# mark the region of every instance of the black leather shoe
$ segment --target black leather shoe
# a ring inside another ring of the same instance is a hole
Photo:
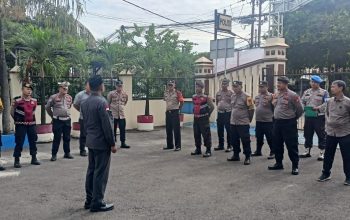
[[[57,156],[56,155],[52,155],[51,159],[49,160],[53,162],[57,160]]]
[[[319,182],[324,182],[330,180],[331,178],[330,174],[328,175],[324,174],[323,172],[322,175],[316,180]]]
[[[255,157],[260,156],[262,156],[262,153],[260,152],[255,151],[254,154],[253,152],[251,156]]]
[[[181,151],[181,147],[176,147],[174,151]]]
[[[20,159],[19,158],[15,158],[14,167],[15,168],[21,168],[22,167],[20,163]]]
[[[298,168],[292,168],[292,170],[291,174],[294,175],[299,175],[299,171]]]
[[[0,164],[0,171],[2,171],[7,170],[2,166]]]
[[[32,156],[31,164],[34,165],[41,165],[41,163],[37,160],[36,156]]]
[[[84,208],[85,209],[87,210],[90,209],[91,205],[91,202],[85,201]]]
[[[212,155],[210,151],[206,151],[204,155],[202,156],[205,158],[211,157]]]
[[[201,155],[202,153],[200,150],[196,149],[195,151],[190,154],[192,155]]]
[[[228,147],[225,151],[227,153],[234,151],[233,150],[233,148],[232,147]]]
[[[271,153],[270,154],[267,159],[270,160],[275,159],[275,155]]]
[[[173,147],[164,147],[163,150],[173,150],[175,148]]]
[[[344,185],[349,186],[350,186],[350,179],[346,179],[344,182]]]
[[[74,157],[69,153],[68,153],[64,155],[64,158],[67,159],[74,159]]]
[[[240,159],[239,155],[235,155],[235,153],[231,158],[227,158],[227,161],[240,161]]]
[[[124,142],[123,141],[120,147],[121,148],[128,149],[131,147],[129,146]]]
[[[90,210],[92,212],[103,212],[110,211],[114,209],[114,205],[112,204],[103,204],[102,206],[98,207],[91,207]]]
[[[244,165],[250,165],[251,163],[250,157],[246,157],[244,163]]]
[[[304,153],[298,156],[301,158],[310,158],[311,157],[311,153],[309,152],[311,152],[311,148],[306,148]]]
[[[80,156],[84,157],[88,156],[87,151],[85,150],[81,151],[80,152]]]
[[[220,151],[224,150],[224,147],[217,146],[219,147],[214,148],[214,151]]]
[[[268,166],[268,170],[283,170],[284,168],[282,164],[276,163],[272,166]]]

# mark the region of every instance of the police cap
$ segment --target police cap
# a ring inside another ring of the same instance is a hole
[[[279,77],[278,77],[277,81],[287,84],[289,84],[289,78],[285,76],[281,76]]]

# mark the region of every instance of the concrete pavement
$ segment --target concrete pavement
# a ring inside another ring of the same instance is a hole
[[[343,186],[344,177],[339,151],[337,154],[333,170],[333,177],[331,181],[324,183],[319,183],[315,181],[320,174],[322,163],[317,161],[317,149],[313,149],[314,158],[301,160],[299,177],[290,175],[291,167],[287,153],[284,160],[285,170],[281,171],[268,171],[266,167],[274,162],[266,160],[266,156],[258,158],[253,158],[251,166],[244,166],[242,162],[227,162],[226,158],[232,154],[221,152],[213,152],[213,156],[207,159],[200,157],[189,156],[193,148],[193,134],[191,129],[185,127],[182,131],[183,137],[183,150],[179,152],[161,150],[165,142],[165,131],[162,129],[147,133],[133,132],[126,134],[132,149],[120,149],[117,154],[113,155],[109,181],[106,192],[106,201],[115,203],[115,207],[113,211],[105,213],[91,213],[83,209],[85,196],[84,189],[85,174],[87,166],[87,158],[78,157],[78,140],[71,141],[75,160],[69,160],[63,159],[63,150],[61,145],[58,161],[49,162],[51,145],[39,145],[39,158],[42,162],[42,166],[33,166],[29,164],[28,150],[24,151],[23,168],[19,170],[12,168],[12,152],[3,152],[7,169],[5,173],[0,172],[0,219],[8,220],[19,219],[126,219],[248,219],[350,219],[350,187]],[[216,133],[212,132],[214,147],[217,143]],[[254,151],[256,143],[251,143]],[[264,152],[267,156],[267,146]]]

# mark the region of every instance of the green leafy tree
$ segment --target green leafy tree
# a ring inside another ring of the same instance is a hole
[[[74,51],[70,45],[70,38],[64,38],[61,33],[48,29],[42,29],[35,27],[29,26],[24,34],[23,33],[19,34],[13,39],[13,43],[17,49],[21,50],[21,57],[24,74],[23,78],[25,79],[32,75],[38,75],[41,79],[40,91],[41,107],[41,124],[46,124],[45,104],[46,100],[45,83],[45,77],[49,76],[59,78],[67,73],[72,64],[70,60],[74,60],[75,54],[71,52]]]
[[[11,127],[10,124],[10,109],[9,78],[7,70],[6,58],[5,51],[4,36],[5,22],[9,20],[16,20],[27,19],[28,17],[33,18],[39,15],[44,14],[49,10],[56,9],[60,9],[63,7],[67,9],[67,12],[73,13],[74,16],[77,17],[83,12],[84,0],[1,0],[0,3],[0,67],[1,97],[4,105],[3,118],[3,129],[5,133],[9,132]],[[56,15],[53,13],[50,15],[46,14],[48,18]],[[55,10],[51,11],[51,12],[55,12]]]

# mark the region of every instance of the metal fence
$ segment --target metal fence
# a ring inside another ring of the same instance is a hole
[[[137,76],[133,76],[133,81],[132,79],[133,87],[132,96],[134,100],[142,100],[146,99],[146,95],[148,94],[149,99],[162,99],[166,85],[169,80],[173,80],[176,82],[176,86],[178,90],[182,91],[185,98],[189,98],[194,94],[195,88],[195,79],[190,77],[188,78],[148,78]],[[85,89],[85,83],[87,79],[80,77],[63,77],[59,78],[53,77],[47,77],[43,78],[34,76],[30,79],[32,79],[33,85],[33,97],[38,99],[39,104],[41,104],[42,100],[47,101],[51,95],[58,93],[58,82],[68,81],[71,84],[69,88],[69,94],[74,98],[77,93]],[[116,78],[108,77],[104,77],[105,91],[105,96],[107,96],[108,92],[115,89],[113,82]],[[41,95],[41,90],[43,86],[46,94],[43,100]]]
[[[76,77],[63,77],[59,78],[53,77],[47,77],[43,78],[39,77],[31,77],[31,79],[33,83],[33,97],[38,99],[38,103],[41,104],[42,101],[41,92],[42,87],[44,87],[45,93],[45,102],[48,100],[51,95],[58,93],[58,83],[61,82],[65,81],[70,82],[69,90],[69,94],[74,98],[76,94],[85,89],[85,83],[87,79],[88,78]],[[113,82],[114,78],[108,77],[104,77],[103,80],[104,80],[105,88],[105,96],[109,93],[107,92],[114,90]]]
[[[142,100],[146,99],[147,95],[149,99],[161,99],[163,98],[167,83],[170,80],[174,80],[176,83],[176,88],[182,92],[184,97],[187,98],[191,97],[194,93],[195,89],[195,79],[191,77],[187,78],[164,78],[160,77],[156,78],[149,78],[134,76],[133,79],[133,85],[132,98],[135,100]]]

